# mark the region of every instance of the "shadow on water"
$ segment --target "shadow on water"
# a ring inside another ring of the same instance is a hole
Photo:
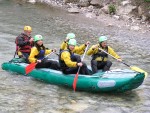
[[[60,91],[58,91],[58,94],[60,98],[60,100],[64,100],[63,99],[67,100],[66,103],[70,103],[70,106],[76,111],[78,111],[77,108],[80,108],[82,112],[83,113],[88,113],[93,112],[91,113],[104,112],[110,112],[110,111],[119,113],[120,112],[129,112],[132,108],[133,110],[133,105],[137,106],[142,104],[142,100],[141,98],[135,90],[124,93],[102,93],[98,94],[92,93],[78,92],[80,91],[75,92],[72,90],[70,90],[70,92],[63,91],[63,93]],[[60,88],[59,86],[58,90],[65,90],[67,89]],[[65,103],[63,106],[65,107]]]

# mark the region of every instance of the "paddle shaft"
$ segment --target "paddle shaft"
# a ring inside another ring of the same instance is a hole
[[[131,68],[131,70],[132,70],[146,74],[145,75],[146,78],[148,74],[146,71],[145,71],[135,66],[131,66],[122,61],[120,62]],[[100,47],[99,49],[109,55],[115,59],[118,59],[116,58],[102,49]]]
[[[86,52],[88,48],[88,44],[87,46],[84,53],[82,57],[81,61],[82,63],[85,56]],[[80,69],[80,68],[79,66],[77,73],[79,73]]]
[[[14,59],[17,53],[17,49],[14,54],[14,58],[13,56]]]
[[[100,50],[114,58],[114,59],[119,60],[116,58],[115,57],[104,50],[100,48],[98,49]],[[122,61],[120,62],[126,65],[126,66],[131,67],[131,66]]]
[[[51,52],[51,53],[45,56],[42,60],[43,60],[53,53],[55,52]]]
[[[74,79],[73,86],[74,92],[76,90],[76,86],[78,78],[78,75],[81,67],[79,67]],[[87,46],[81,60],[82,63],[84,58],[89,45],[87,45]]]

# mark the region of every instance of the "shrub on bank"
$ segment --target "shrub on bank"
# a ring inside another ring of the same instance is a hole
[[[115,14],[116,12],[116,6],[113,4],[111,4],[108,6],[109,10],[109,14]]]

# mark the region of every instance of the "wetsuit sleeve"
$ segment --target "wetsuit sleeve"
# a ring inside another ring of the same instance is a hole
[[[50,49],[46,49],[45,51],[45,55],[47,55],[51,53],[53,51]]]
[[[98,48],[93,49],[94,46],[97,46],[95,45],[94,45],[87,51],[87,55],[89,55],[89,56],[97,53],[98,52]]]
[[[66,43],[68,42],[63,41],[60,47],[61,50],[65,50],[66,49],[68,44]]]
[[[62,52],[61,56],[61,60],[63,60],[68,67],[77,67],[77,62],[75,62],[71,61],[71,57],[69,52],[65,51],[63,52]]]
[[[116,59],[120,59],[120,57],[112,48],[108,46],[108,53],[115,57]]]
[[[36,47],[32,47],[34,48],[31,48],[31,52],[29,56],[29,58],[28,58],[30,63],[34,63],[38,60],[34,57],[39,54],[39,53]]]
[[[73,53],[75,53],[81,55],[83,54],[86,47],[86,46],[87,45],[83,44],[79,46],[75,46],[75,50],[74,48]]]

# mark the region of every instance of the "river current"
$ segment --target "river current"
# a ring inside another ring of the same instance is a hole
[[[142,33],[128,30],[124,28],[110,27],[105,26],[103,23],[99,23],[90,19],[86,19],[80,14],[69,14],[65,11],[61,9],[39,4],[19,3],[14,0],[0,0],[0,38],[1,42],[0,47],[0,64],[1,64],[12,59],[14,55],[15,51],[15,39],[23,30],[24,25],[28,25],[32,26],[33,31],[32,36],[39,34],[43,35],[44,41],[45,46],[52,49],[55,48],[59,49],[61,43],[65,38],[67,33],[72,32],[76,33],[76,38],[79,44],[85,43],[86,41],[90,41],[91,45],[97,43],[98,36],[103,35],[107,35],[109,38],[108,44],[113,47],[116,52],[121,56],[124,61],[130,65],[134,65],[139,67],[145,70],[150,73],[150,40],[148,40],[150,37],[150,32]],[[84,92],[73,92],[73,90],[58,86],[48,84],[34,79],[30,77],[25,76],[21,76],[15,73],[3,71],[1,68],[0,73],[0,113],[108,113],[112,112],[119,113],[150,113],[150,94],[149,96],[150,88],[150,83],[149,74],[141,86],[134,90],[125,93],[117,94],[112,94],[106,93],[96,94]],[[112,69],[122,68],[123,69],[128,67],[110,58],[113,63]],[[89,65],[91,57],[86,56],[84,61]],[[55,55],[51,57],[57,58]]]

